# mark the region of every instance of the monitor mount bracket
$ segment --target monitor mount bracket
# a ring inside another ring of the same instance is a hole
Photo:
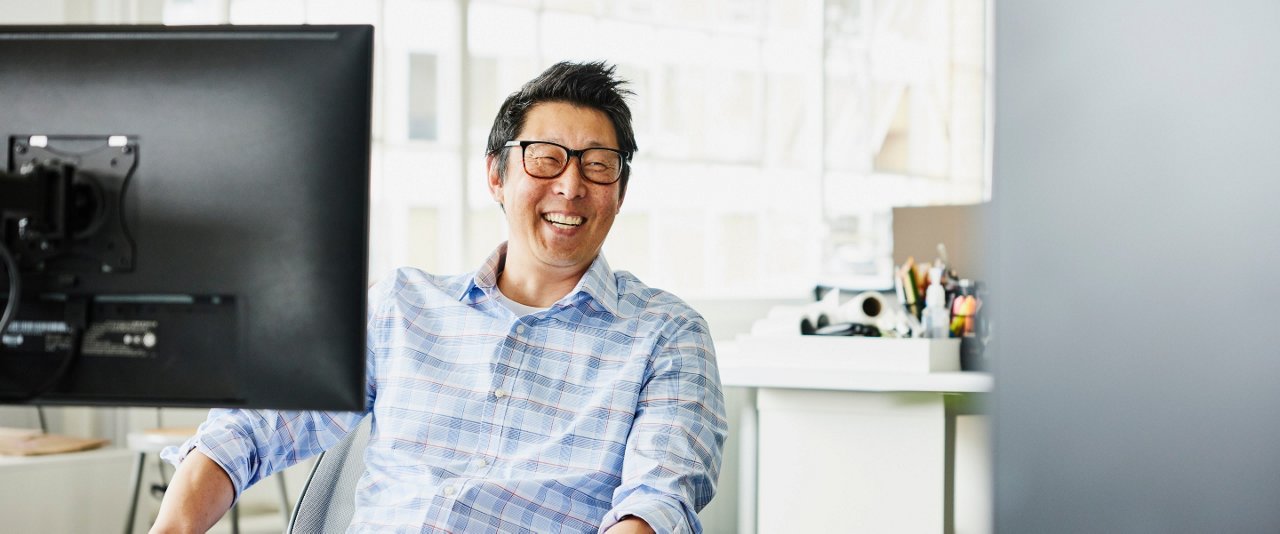
[[[27,135],[8,138],[8,169],[0,169],[0,238],[13,254],[23,272],[65,274],[72,277],[87,270],[108,273],[132,272],[134,268],[135,245],[123,220],[124,192],[137,164],[138,146],[136,139],[126,136],[96,137]]]

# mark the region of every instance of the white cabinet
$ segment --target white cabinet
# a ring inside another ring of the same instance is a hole
[[[764,388],[758,392],[758,523],[759,533],[816,532],[914,533],[943,532],[945,453],[945,408],[941,393],[875,393]]]
[[[845,366],[832,366],[829,358],[805,359],[801,353],[768,358],[741,357],[737,346],[720,348],[721,379],[725,386],[754,388],[756,401],[746,409],[737,435],[742,441],[739,531],[767,533],[797,532],[922,533],[977,533],[990,531],[990,489],[984,424],[965,424],[968,429],[957,437],[956,393],[979,393],[991,390],[991,376],[981,373],[960,372],[908,373],[869,373]]]

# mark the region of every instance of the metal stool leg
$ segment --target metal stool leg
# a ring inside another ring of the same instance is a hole
[[[231,530],[232,534],[239,534],[239,517],[238,504],[234,504],[231,509]]]
[[[284,471],[274,474],[278,481],[279,492],[280,496],[282,517],[284,517],[285,525],[287,526],[291,517],[292,507],[287,492]]]
[[[135,459],[132,489],[125,528],[125,534],[132,534],[133,530],[138,502],[138,494],[140,490],[142,475],[146,453],[140,452]]]

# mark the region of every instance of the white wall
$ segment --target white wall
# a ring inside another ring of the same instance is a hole
[[[0,24],[95,24],[118,23],[160,23],[165,0],[0,0]]]

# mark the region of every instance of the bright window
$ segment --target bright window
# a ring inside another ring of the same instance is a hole
[[[607,60],[632,82],[638,146],[628,196],[605,249],[611,264],[688,298],[801,297],[817,282],[867,288],[889,284],[892,206],[974,203],[989,198],[986,3],[958,0],[542,0],[166,0],[165,23],[368,23],[377,26],[371,272],[375,276],[408,263],[441,273],[472,270],[506,234],[502,214],[485,189],[482,152],[490,125],[501,99],[550,64],[560,60]]]

